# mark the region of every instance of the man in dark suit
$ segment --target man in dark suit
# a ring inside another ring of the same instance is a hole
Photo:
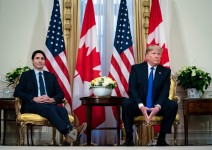
[[[78,130],[73,128],[69,120],[68,114],[67,110],[63,107],[56,105],[61,103],[64,97],[64,94],[60,87],[54,74],[43,70],[45,64],[46,56],[44,52],[40,50],[35,50],[32,55],[32,63],[35,69],[27,71],[22,74],[18,84],[15,89],[14,96],[19,97],[22,101],[21,113],[32,113],[40,115],[46,118],[50,121],[52,125],[56,127],[56,129],[66,137],[66,142],[70,143],[75,141],[79,133],[82,134],[81,133],[86,129],[87,125],[85,122],[80,128],[80,131],[78,132]]]
[[[129,98],[124,99],[122,106],[122,115],[125,129],[126,133],[126,140],[124,145],[129,146],[134,145],[133,140],[133,128],[132,128],[135,115],[136,116],[143,115],[148,124],[155,115],[162,115],[163,117],[157,143],[158,146],[166,146],[168,145],[165,140],[166,133],[171,133],[171,128],[175,118],[177,112],[178,106],[176,102],[168,99],[169,92],[170,86],[170,78],[171,70],[160,65],[161,58],[162,52],[162,48],[156,45],[152,45],[147,47],[145,56],[147,61],[140,64],[136,64],[132,66],[130,75],[129,80]],[[148,82],[151,70],[152,70],[153,74],[153,84],[151,90],[151,94],[148,94],[150,85]],[[149,95],[151,95],[150,101],[151,102],[149,107],[149,101],[147,102]]]

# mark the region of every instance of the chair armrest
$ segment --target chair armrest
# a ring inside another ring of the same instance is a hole
[[[174,96],[173,100],[177,102],[178,104],[179,100],[179,97],[178,96]]]
[[[68,103],[69,102],[65,99],[63,99],[62,102],[64,105],[67,105]]]
[[[16,97],[15,100],[15,108],[16,114],[17,116],[21,114],[20,109],[21,111],[22,100],[20,98]]]

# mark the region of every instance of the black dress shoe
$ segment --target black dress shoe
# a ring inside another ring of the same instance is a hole
[[[133,140],[126,140],[122,146],[134,146],[134,144]]]
[[[62,143],[62,146],[70,146],[71,144],[69,142],[65,141]]]
[[[157,146],[169,146],[168,142],[167,144],[166,141],[164,139],[162,140],[158,140],[157,142]]]

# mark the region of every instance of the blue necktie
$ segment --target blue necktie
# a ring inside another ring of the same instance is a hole
[[[152,108],[152,95],[153,81],[153,75],[154,67],[149,68],[151,69],[151,70],[148,81],[148,91],[147,98],[146,107],[151,108]]]
[[[43,95],[45,95],[45,91],[44,84],[42,76],[42,74],[43,73],[39,72],[39,79],[40,89],[40,93],[41,97]]]

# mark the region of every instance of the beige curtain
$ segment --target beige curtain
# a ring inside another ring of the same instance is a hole
[[[135,31],[135,47],[136,55],[135,59],[136,63],[140,63],[144,61],[145,55],[146,45],[146,41],[148,33],[149,22],[150,10],[150,0],[134,0],[134,8],[135,21],[134,25]],[[149,141],[153,139],[154,135],[154,131],[153,127],[149,128],[148,127],[144,125],[143,127],[142,125],[142,145],[147,145]],[[148,129],[150,130],[147,130]]]
[[[70,76],[72,90],[73,88],[73,81],[75,69],[76,61],[77,54],[80,36],[80,0],[63,0],[63,27],[65,42],[66,49],[67,55],[67,59],[69,68],[69,72]]]
[[[134,26],[135,30],[135,45],[136,55],[135,59],[136,63],[140,63],[143,62],[145,54],[146,46],[146,40],[148,32],[149,20],[150,0],[134,0],[134,8],[135,21]]]
[[[68,65],[69,69],[70,80],[71,84],[71,89],[73,89],[73,82],[75,70],[76,60],[77,55],[80,36],[80,9],[79,11],[80,5],[80,0],[63,0],[63,14],[62,16],[64,37],[66,49]],[[74,126],[79,126],[78,118],[74,115],[73,110],[72,113],[74,116]]]

